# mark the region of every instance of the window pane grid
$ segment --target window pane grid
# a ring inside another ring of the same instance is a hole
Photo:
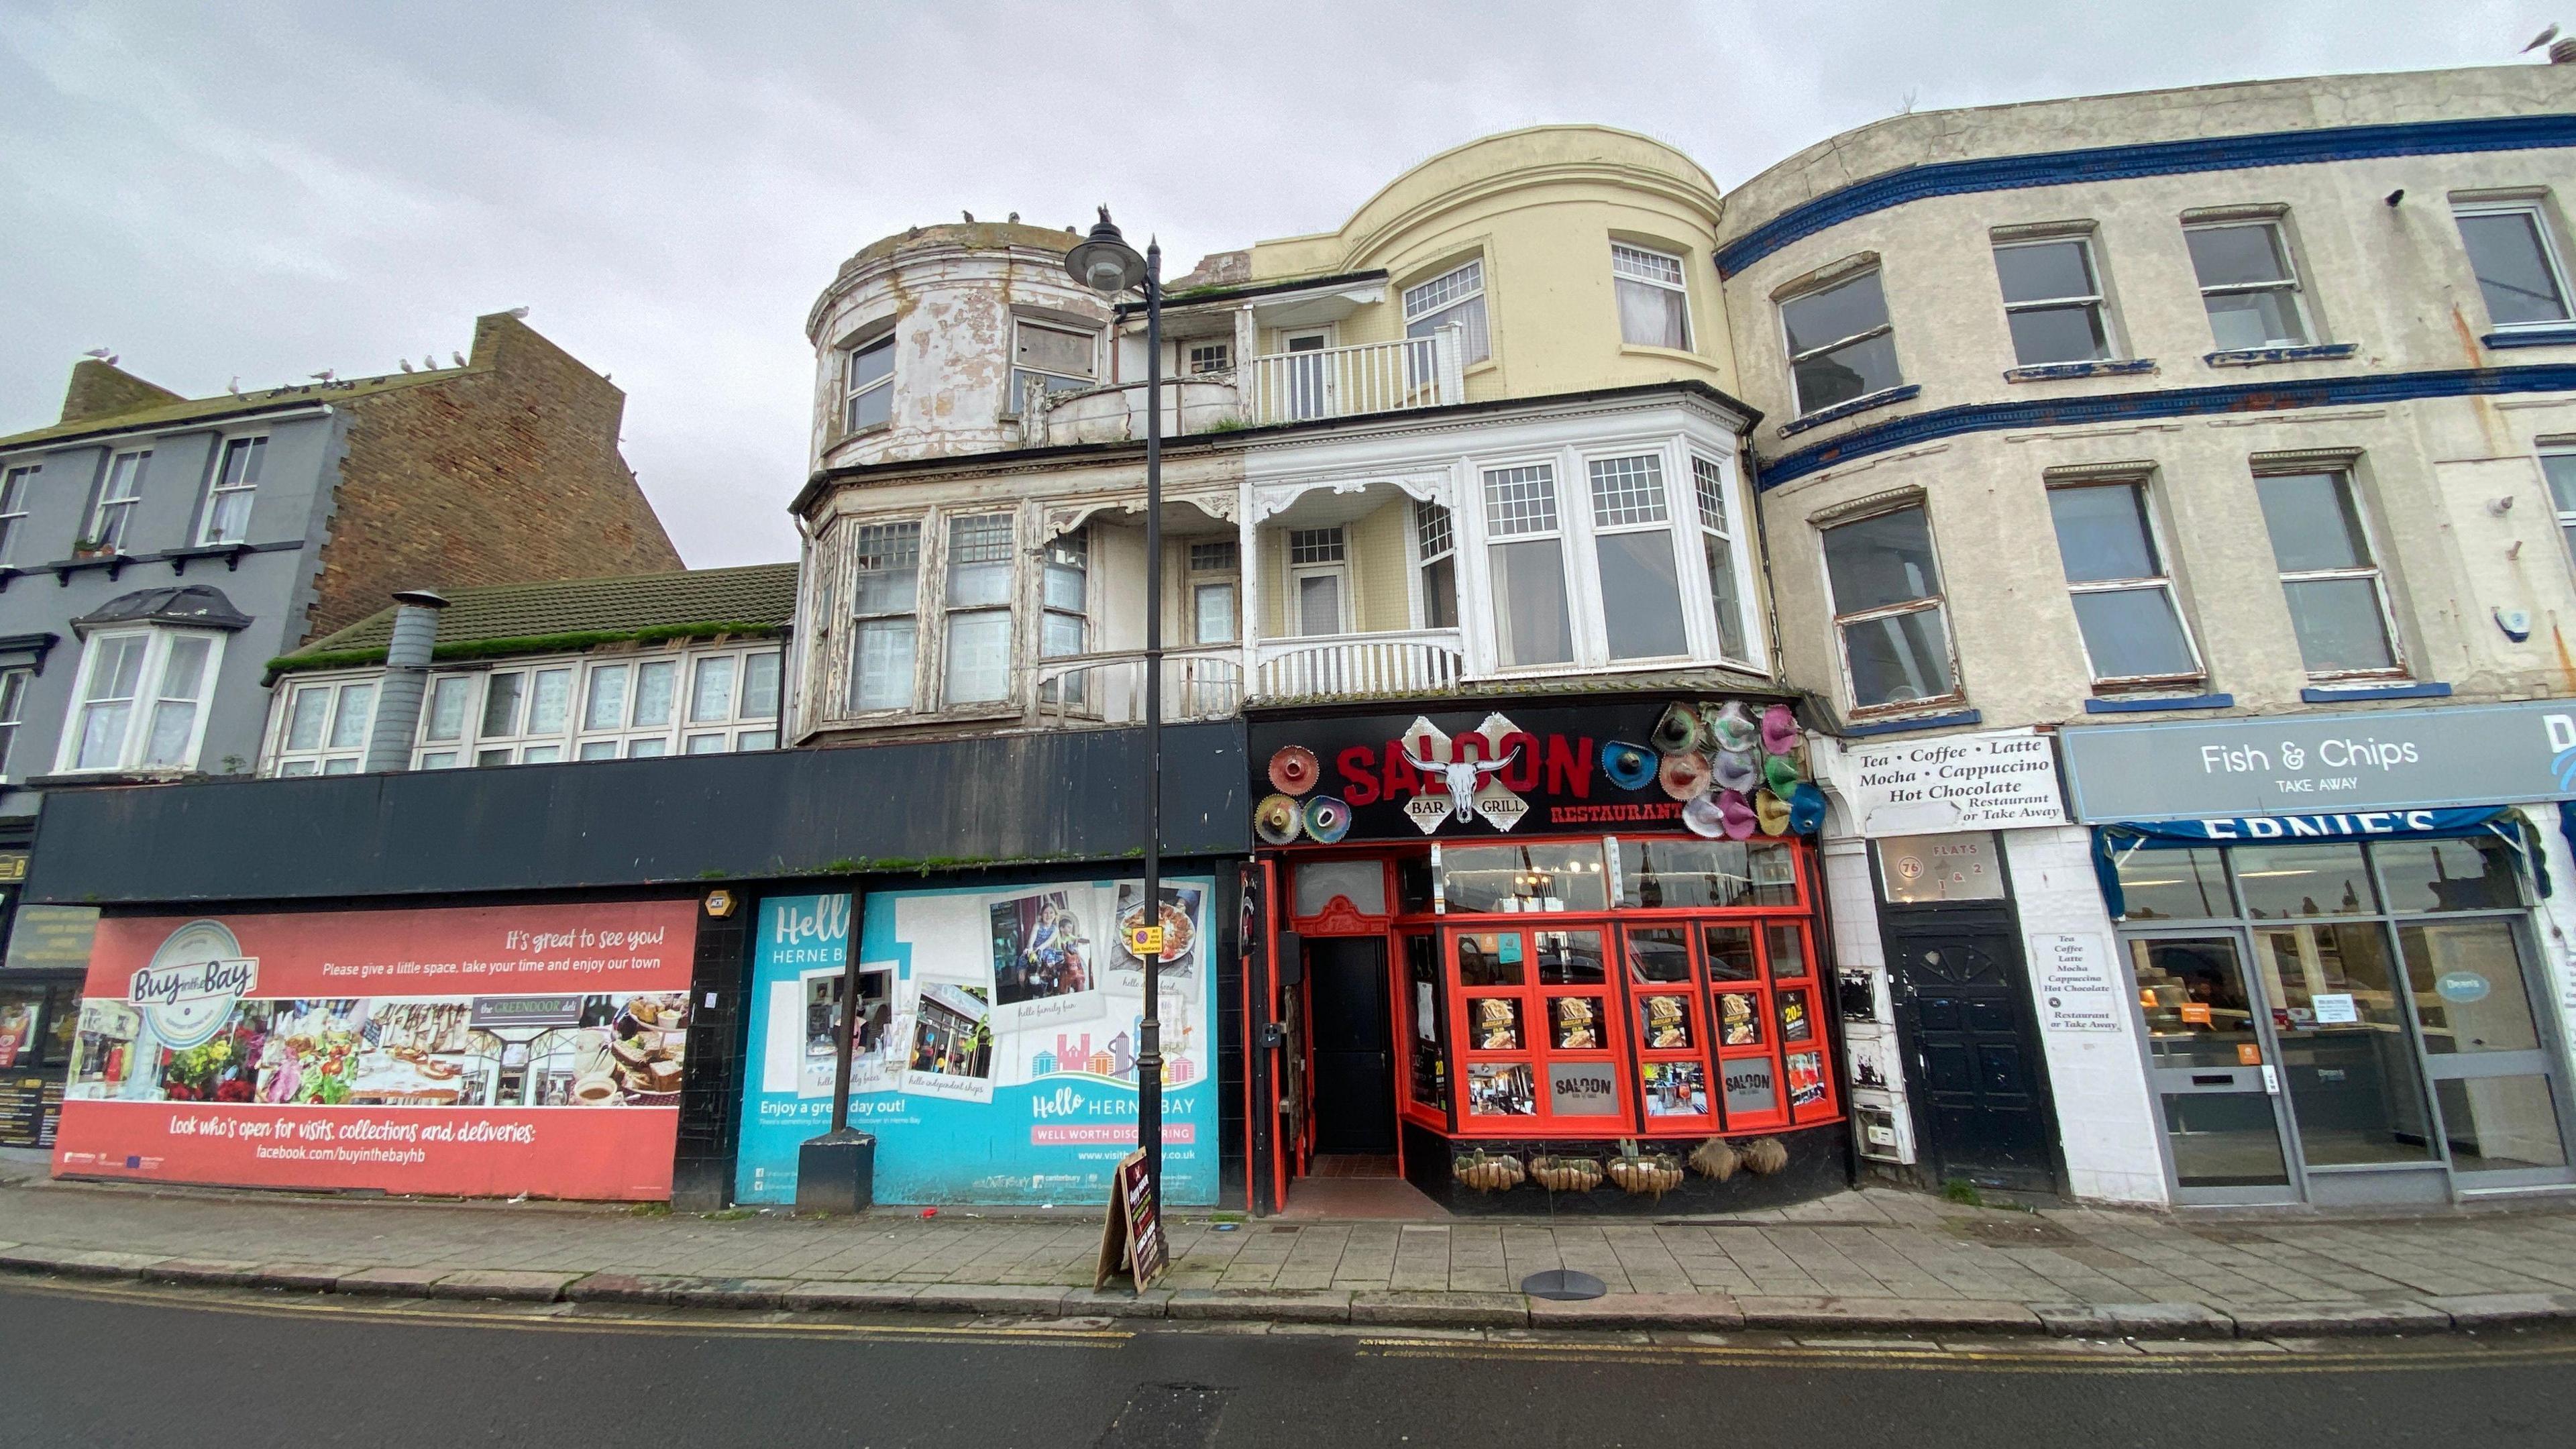
[[[1414,507],[1418,551],[1423,561],[1427,563],[1451,553],[1454,548],[1454,525],[1450,510],[1437,503],[1418,503]]]
[[[4,481],[0,479],[0,565],[11,561],[14,545],[27,510],[27,496],[34,478],[40,472],[40,464],[7,469]]]
[[[1344,562],[1346,558],[1346,542],[1343,527],[1336,526],[1325,528],[1292,530],[1289,535],[1289,560],[1292,565],[1306,565]]]
[[[1553,466],[1543,464],[1485,471],[1483,479],[1489,531],[1497,537],[1555,533],[1559,525]]]
[[[1482,288],[1481,260],[1467,264],[1441,276],[1407,289],[1403,295],[1404,315],[1409,323],[1480,293]]]
[[[1238,567],[1238,546],[1236,542],[1229,540],[1210,542],[1194,542],[1189,545],[1188,570],[1194,573],[1214,573],[1235,572]]]
[[[1692,460],[1695,489],[1702,528],[1723,535],[1729,534],[1722,468],[1713,461],[1695,456]]]
[[[1646,455],[1593,461],[1588,464],[1596,526],[1607,527],[1667,522],[1668,512],[1660,458]]]
[[[228,440],[224,446],[210,488],[206,512],[198,542],[202,545],[240,542],[245,539],[252,498],[262,473],[267,437]]]
[[[1685,288],[1683,267],[1679,258],[1614,242],[1612,249],[1614,273],[1621,277],[1678,289]]]

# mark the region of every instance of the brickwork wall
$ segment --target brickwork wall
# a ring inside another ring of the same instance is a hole
[[[470,365],[450,378],[348,400],[351,432],[303,641],[310,641],[373,613],[398,589],[458,587],[678,570],[684,565],[617,448],[624,393],[513,316],[497,314],[478,319]]]

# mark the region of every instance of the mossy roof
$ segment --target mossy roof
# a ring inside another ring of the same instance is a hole
[[[461,588],[447,592],[449,606],[441,612],[436,643],[445,646],[519,639],[541,640],[579,634],[632,634],[648,630],[726,624],[784,628],[793,620],[798,565],[786,563],[651,574]],[[384,649],[390,640],[395,609],[390,606],[282,658],[281,665],[306,656]]]
[[[97,435],[213,421],[310,405],[339,403],[418,384],[443,380],[460,375],[468,369],[451,367],[429,371],[289,386],[215,397],[177,400],[115,413],[92,415],[0,438],[0,452]]]

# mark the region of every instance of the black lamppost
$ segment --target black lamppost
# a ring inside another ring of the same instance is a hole
[[[1145,783],[1147,817],[1142,866],[1142,924],[1150,929],[1155,948],[1138,952],[1143,968],[1143,1007],[1136,1060],[1139,1087],[1138,1134],[1154,1202],[1160,1206],[1162,1089],[1159,1008],[1160,924],[1160,774],[1162,703],[1162,642],[1160,329],[1162,300],[1159,244],[1152,241],[1142,257],[1126,242],[1104,204],[1099,210],[1099,223],[1066,256],[1067,271],[1078,282],[1109,298],[1141,286],[1146,301],[1148,370],[1146,464],[1146,642],[1144,656],[1147,765]]]

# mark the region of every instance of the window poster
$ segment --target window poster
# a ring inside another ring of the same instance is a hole
[[[372,1188],[394,1193],[653,1200],[669,1196],[686,1049],[696,904],[673,901],[99,919],[55,1143],[55,1171],[66,1175],[285,1188]]]
[[[874,1197],[884,1203],[1100,1204],[1108,1200],[1116,1164],[1136,1145],[1136,1041],[1143,1013],[1142,965],[1121,946],[1120,923],[1142,924],[1140,881],[1060,881],[1011,887],[871,893],[859,915],[860,1011],[850,1094],[850,1125],[876,1135]],[[828,1129],[833,989],[812,986],[811,975],[838,976],[849,936],[847,896],[772,898],[761,905],[750,1054],[764,1069],[747,1084],[737,1200],[792,1202],[797,1144]],[[1213,879],[1188,878],[1161,883],[1165,945],[1159,980],[1163,1044],[1165,1199],[1175,1205],[1213,1205],[1218,1191],[1213,994],[1206,969]],[[822,1087],[805,1075],[820,1001]],[[828,922],[808,935],[793,924],[811,917]]]

